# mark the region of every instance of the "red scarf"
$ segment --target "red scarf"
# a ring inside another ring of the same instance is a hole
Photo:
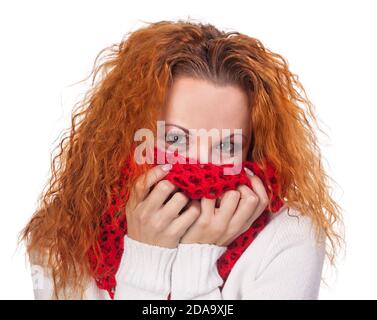
[[[88,253],[90,266],[96,275],[95,279],[98,287],[107,291],[113,300],[116,287],[115,275],[119,267],[124,247],[123,237],[127,234],[127,228],[126,213],[118,216],[120,205],[127,203],[128,193],[124,186],[129,166],[127,160],[122,169],[118,185],[114,190],[111,204],[104,212],[102,216],[100,239],[98,239],[100,258],[96,258],[93,247]],[[189,158],[185,157],[186,163],[174,163],[172,168],[164,178],[176,185],[191,199],[199,199],[203,197],[214,199],[220,197],[226,190],[235,190],[240,183],[252,188],[251,183],[243,169],[238,174],[228,175],[223,173],[225,167],[233,167],[233,164],[216,165],[211,163],[204,164],[188,162]],[[228,245],[227,249],[217,261],[218,272],[224,281],[222,288],[231,270],[238,259],[261,230],[265,227],[269,220],[269,212],[275,213],[284,205],[283,200],[277,196],[280,186],[274,169],[271,163],[267,160],[267,168],[264,173],[255,161],[244,161],[241,165],[248,168],[261,179],[270,199],[270,210],[268,206],[251,226]],[[154,159],[159,159],[155,157],[160,151],[154,148]],[[167,153],[163,152],[164,160]],[[271,187],[271,192],[268,188],[268,183]],[[166,299],[170,299],[170,294]],[[156,165],[155,161],[152,166]]]

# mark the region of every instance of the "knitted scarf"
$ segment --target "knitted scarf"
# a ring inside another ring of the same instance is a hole
[[[113,300],[116,287],[115,275],[119,267],[124,248],[123,238],[127,233],[126,213],[120,214],[120,207],[126,203],[129,193],[124,186],[124,182],[128,175],[129,164],[128,159],[122,168],[118,184],[113,193],[111,204],[103,213],[101,219],[101,231],[96,248],[92,247],[88,253],[90,267],[95,275],[95,280],[98,287],[107,291]],[[214,199],[220,197],[226,190],[235,190],[240,183],[252,188],[251,182],[243,169],[238,174],[224,174],[224,168],[235,166],[231,164],[216,165],[212,163],[190,163],[186,156],[185,162],[176,162],[164,178],[174,184],[191,199],[199,199],[203,197]],[[217,261],[218,271],[224,282],[220,289],[224,286],[226,280],[235,263],[261,230],[265,227],[269,220],[269,212],[273,213],[278,212],[285,202],[277,195],[280,189],[280,185],[274,169],[270,162],[266,160],[267,168],[264,172],[255,161],[243,161],[240,166],[248,168],[261,179],[268,195],[270,200],[269,204],[263,212],[248,229],[236,238],[228,245],[227,249]],[[164,161],[169,162],[166,152],[154,147],[154,159],[162,159],[156,156],[162,152]],[[157,165],[155,161],[151,166]],[[167,299],[171,299],[169,294]]]

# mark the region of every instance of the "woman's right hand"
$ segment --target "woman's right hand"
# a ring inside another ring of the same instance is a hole
[[[129,237],[137,241],[162,247],[173,248],[177,247],[180,239],[189,227],[193,224],[200,214],[200,202],[197,200],[191,200],[181,192],[177,192],[177,187],[169,181],[164,178],[171,168],[171,164],[155,166],[136,179],[136,183],[130,193],[126,206],[127,228],[127,233]],[[166,201],[173,192],[175,192],[173,196],[167,201]],[[186,206],[186,208],[180,215],[179,213]]]

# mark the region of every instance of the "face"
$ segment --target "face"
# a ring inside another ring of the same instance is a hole
[[[164,120],[165,136],[159,136],[160,143],[166,148],[170,147],[172,151],[178,150],[179,154],[193,158],[203,163],[210,162],[217,164],[236,163],[246,159],[250,138],[250,133],[248,97],[242,89],[235,85],[215,86],[212,82],[185,77],[180,77],[175,79],[168,96],[167,105],[161,111],[157,120]]]

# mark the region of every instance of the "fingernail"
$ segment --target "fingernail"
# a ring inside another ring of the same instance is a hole
[[[170,163],[166,164],[165,164],[161,166],[161,169],[164,171],[168,171],[172,168],[172,164],[168,164]]]
[[[245,167],[244,168],[245,172],[250,176],[254,176],[255,174],[249,169]]]

